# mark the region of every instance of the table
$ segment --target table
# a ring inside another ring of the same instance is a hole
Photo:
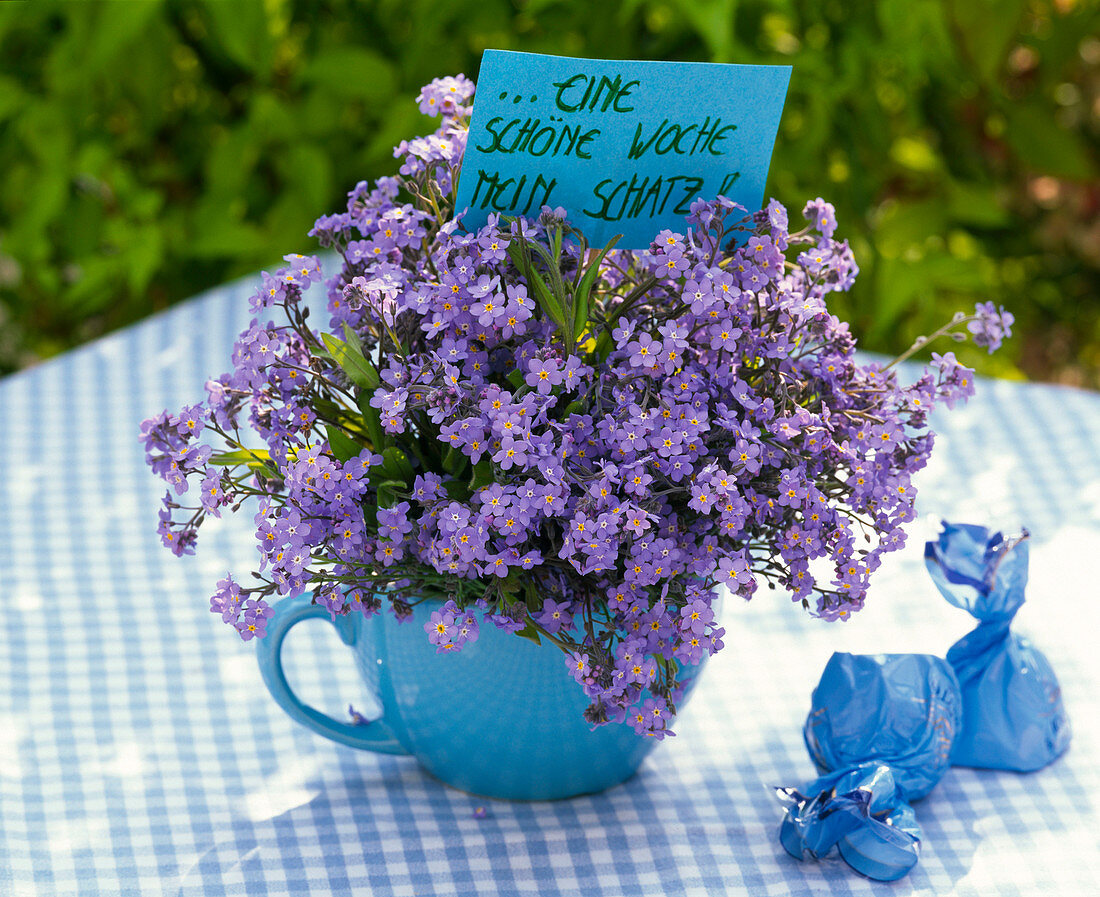
[[[1100,555],[1100,395],[1041,385],[983,380],[969,407],[938,420],[941,435],[933,462],[920,477],[920,513],[909,544],[877,574],[868,608],[846,625],[811,620],[778,593],[725,604],[726,649],[714,658],[677,729],[630,782],[599,795],[555,803],[514,804],[480,800],[438,784],[407,758],[370,755],[330,743],[291,723],[268,697],[252,654],[207,608],[207,598],[226,570],[248,571],[254,555],[249,516],[203,529],[197,556],[180,561],[161,548],[154,530],[162,485],[146,470],[136,433],[143,417],[201,398],[203,380],[228,368],[229,346],[247,319],[248,281],[227,286],[0,383],[0,895],[364,895],[905,894],[1010,895],[1094,893],[1100,874],[1100,720],[1097,709],[1100,616],[1095,568]],[[811,691],[830,652],[943,652],[972,622],[937,595],[919,558],[940,517],[1033,530],[1032,585],[1016,625],[1044,648],[1060,677],[1076,737],[1066,757],[1031,776],[954,769],[916,810],[925,834],[923,858],[909,877],[893,886],[856,877],[840,860],[801,864],[784,854],[775,836],[780,810],[768,786],[801,783],[813,774],[799,734]],[[330,670],[324,686],[295,685],[318,706],[337,714],[364,700],[329,627],[311,623],[288,638],[289,668]]]

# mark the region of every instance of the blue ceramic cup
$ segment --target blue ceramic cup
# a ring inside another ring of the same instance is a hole
[[[268,623],[266,637],[257,641],[259,665],[265,682],[277,702],[294,720],[339,743],[374,752],[413,755],[432,775],[461,790],[490,797],[519,800],[550,800],[600,791],[630,778],[658,740],[636,735],[629,725],[611,724],[592,730],[581,714],[589,702],[569,673],[564,653],[553,644],[536,645],[480,620],[480,637],[457,652],[437,654],[422,628],[436,604],[424,601],[414,609],[413,620],[399,624],[389,611],[368,619],[357,613],[336,619],[333,625],[350,649],[360,673],[383,709],[382,716],[365,725],[338,721],[302,703],[289,688],[281,663],[281,645],[289,629],[305,618],[331,618],[308,594],[281,600]],[[684,671],[689,677],[682,706],[702,664]]]

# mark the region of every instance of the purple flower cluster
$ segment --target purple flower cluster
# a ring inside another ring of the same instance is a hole
[[[1011,326],[1015,320],[1014,316],[1002,307],[998,310],[992,301],[977,304],[974,320],[969,321],[968,328],[976,345],[987,347],[990,354],[1001,346],[1003,340],[1011,336]]]
[[[437,653],[460,649],[466,643],[476,641],[479,635],[479,626],[475,614],[469,610],[461,610],[453,600],[448,600],[440,610],[431,613],[429,621],[424,626],[429,642],[437,647]]]
[[[560,647],[570,673],[591,701],[584,715],[594,725],[618,720],[656,738],[668,734],[688,668],[723,647],[714,602],[722,587],[747,599],[763,584],[782,587],[817,617],[842,620],[863,606],[870,577],[886,553],[902,546],[915,499],[911,476],[925,464],[933,443],[926,418],[938,400],[950,405],[973,392],[973,375],[947,352],[914,384],[901,386],[892,367],[856,364],[851,333],[826,307],[829,293],[850,288],[858,270],[846,242],[836,241],[834,208],[820,198],[805,205],[803,229],[791,232],[787,211],[774,200],[755,216],[724,198],[694,203],[681,231],[664,230],[644,252],[592,249],[560,210],[544,209],[538,220],[494,218],[478,231],[464,229],[450,199],[461,161],[474,85],[462,77],[435,80],[418,98],[422,111],[443,116],[435,134],[399,145],[400,175],[352,189],[346,210],[320,219],[311,233],[344,258],[340,271],[325,281],[316,257],[288,256],[251,299],[256,318],[234,346],[232,371],[208,383],[206,402],[146,421],[142,433],[150,464],[169,484],[159,532],[176,554],[192,551],[203,518],[254,498],[259,562],[249,589],[226,577],[211,605],[246,638],[263,636],[271,596],[309,591],[333,614],[376,613],[385,601],[400,620],[420,601],[439,601],[424,630],[439,652],[460,650],[485,624]],[[979,343],[993,348],[1008,333],[1012,317],[990,305],[965,318]],[[324,332],[309,327],[301,295],[316,282],[325,284],[331,321]]]

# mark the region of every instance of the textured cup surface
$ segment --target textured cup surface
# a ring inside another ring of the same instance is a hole
[[[360,621],[353,651],[364,679],[376,687],[386,720],[404,747],[430,772],[455,788],[492,797],[525,800],[556,799],[602,790],[628,779],[658,742],[655,738],[636,735],[629,725],[611,724],[592,730],[581,714],[589,702],[568,671],[565,653],[551,643],[539,645],[500,630],[481,619],[479,639],[456,652],[440,654],[428,643],[423,626],[434,606],[426,602],[416,607],[412,621],[399,624],[390,613]],[[693,688],[700,666],[684,671],[692,677],[687,689]]]

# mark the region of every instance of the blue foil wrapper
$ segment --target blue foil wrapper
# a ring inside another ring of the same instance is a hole
[[[1010,538],[981,526],[944,523],[939,539],[926,544],[925,563],[936,585],[949,602],[970,612],[979,622],[975,629],[952,646],[947,655],[962,688],[964,719],[950,758],[955,765],[1029,772],[1041,768],[1066,751],[1072,734],[1056,676],[1045,656],[1026,639],[1010,631],[1010,623],[1024,602],[1028,573],[1027,533]]]
[[[943,659],[928,655],[858,655],[835,653],[831,658],[812,697],[812,708],[804,728],[805,743],[821,775],[801,788],[778,788],[777,794],[786,807],[779,838],[787,852],[799,859],[824,857],[835,846],[847,863],[860,873],[877,880],[894,880],[907,874],[919,857],[921,835],[910,802],[925,796],[949,768],[952,745],[962,719],[962,700],[954,673]]]

